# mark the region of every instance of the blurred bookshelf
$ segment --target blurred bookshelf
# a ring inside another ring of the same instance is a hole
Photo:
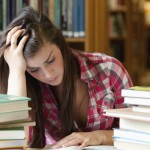
[[[144,44],[145,36],[145,29],[143,24],[144,20],[144,9],[142,8],[143,4],[143,0],[137,0],[139,1],[131,0],[0,0],[0,30],[3,30],[11,20],[15,17],[16,13],[20,10],[25,6],[29,5],[47,15],[51,20],[62,32],[65,37],[66,41],[70,47],[76,49],[88,52],[98,52],[107,54],[115,57],[121,61],[129,73],[132,79],[134,84],[140,84],[139,79],[141,75],[144,71],[144,66],[146,62],[144,58],[146,56]]]

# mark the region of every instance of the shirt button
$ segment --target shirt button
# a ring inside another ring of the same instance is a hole
[[[92,127],[92,124],[89,124],[89,127]]]

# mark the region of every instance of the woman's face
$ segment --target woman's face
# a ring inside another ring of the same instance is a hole
[[[43,44],[45,45],[39,49],[35,56],[31,57],[32,58],[27,58],[27,72],[32,76],[38,80],[47,84],[54,86],[60,85],[61,84],[63,79],[64,67],[63,58],[60,50],[55,44],[51,44],[47,42],[47,43]]]

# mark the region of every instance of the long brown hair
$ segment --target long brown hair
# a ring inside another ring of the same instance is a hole
[[[55,27],[48,17],[41,13],[36,11],[32,7],[28,6],[21,10],[18,14],[16,18],[11,22],[5,31],[4,31],[0,40],[0,93],[7,93],[7,89],[9,69],[3,55],[5,48],[10,45],[6,45],[6,38],[8,33],[13,27],[22,25],[21,26],[26,29],[26,32],[30,35],[25,45],[23,52],[25,58],[31,57],[35,55],[40,47],[44,44],[44,41],[56,44],[60,50],[62,54],[64,62],[64,71],[63,84],[62,99],[59,106],[60,110],[59,115],[61,123],[61,133],[62,137],[63,137],[71,133],[74,129],[74,114],[75,88],[75,79],[77,74],[78,66],[76,60],[71,51],[68,47],[62,34],[60,30]],[[41,105],[41,101],[42,95],[37,91],[41,91],[40,86],[38,81],[26,72],[27,88],[27,95],[32,98],[32,100],[34,107],[35,118],[36,122],[36,126],[34,129],[33,138],[32,142],[31,147],[44,147],[46,142],[45,138],[43,121],[43,117]]]

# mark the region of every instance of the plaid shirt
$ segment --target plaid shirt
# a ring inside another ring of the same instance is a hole
[[[114,121],[114,118],[110,117],[104,115],[104,109],[119,108],[125,107],[123,105],[123,101],[124,103],[123,97],[121,97],[121,89],[126,88],[132,86],[132,82],[127,72],[120,62],[114,58],[100,53],[83,53],[81,54],[76,52],[72,52],[80,64],[81,80],[87,83],[89,91],[89,105],[88,112],[87,123],[85,131],[99,130],[112,129],[112,127],[116,126],[116,121]],[[42,84],[43,105],[44,121],[46,140],[47,144],[51,144],[58,140],[59,140],[60,132],[60,121],[58,118],[57,102],[52,92],[46,84]],[[117,120],[117,124],[118,126],[118,122]]]

